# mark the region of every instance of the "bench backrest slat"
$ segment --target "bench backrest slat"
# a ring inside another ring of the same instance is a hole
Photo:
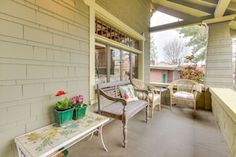
[[[130,84],[130,81],[117,81],[119,82],[105,83],[99,84],[97,85],[97,89],[102,91],[106,93],[108,95],[114,97],[119,97],[120,99],[121,95],[119,90],[119,86],[127,85]],[[115,103],[107,99],[98,93],[98,98],[99,96],[98,101],[99,99],[98,106],[99,104],[99,109],[101,109],[106,106],[110,105],[111,103]]]

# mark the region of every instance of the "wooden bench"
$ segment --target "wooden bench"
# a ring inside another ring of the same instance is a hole
[[[123,125],[123,146],[126,147],[127,145],[127,126],[128,120],[140,111],[146,108],[146,123],[148,120],[148,112],[149,104],[147,96],[144,101],[139,99],[134,101],[127,102],[125,99],[121,98],[120,89],[119,91],[119,86],[123,86],[131,83],[127,81],[120,81],[122,82],[108,83],[99,84],[97,85],[98,105],[98,112],[103,115],[117,119],[122,121]],[[148,91],[144,90],[135,90],[135,93],[140,92],[144,93],[148,96]]]

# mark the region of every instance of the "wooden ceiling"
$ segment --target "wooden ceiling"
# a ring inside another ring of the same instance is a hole
[[[236,0],[152,0],[155,9],[159,11],[178,18],[183,19],[183,21],[176,22],[159,26],[152,27],[150,28],[150,32],[162,31],[164,30],[176,28],[189,25],[198,24],[204,23],[207,24],[226,21],[230,21],[235,19],[236,15]]]

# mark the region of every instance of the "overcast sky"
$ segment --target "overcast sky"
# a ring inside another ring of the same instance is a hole
[[[176,38],[179,38],[179,33],[174,29],[175,30],[170,30],[158,32],[152,33],[152,36],[154,36],[154,39],[157,44],[157,51],[159,52],[158,57],[158,62],[164,61],[163,55],[162,54],[164,53],[163,50],[164,45],[168,42]],[[157,11],[157,12],[154,13],[151,19],[151,27],[159,25],[161,25],[178,21],[182,19],[179,19],[177,18]]]

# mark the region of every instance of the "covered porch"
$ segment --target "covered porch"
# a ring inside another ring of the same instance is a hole
[[[97,110],[96,84],[103,82],[112,82],[128,80],[135,78],[150,82],[150,33],[170,29],[191,25],[203,25],[209,29],[206,66],[207,70],[204,85],[207,93],[200,105],[204,109],[213,109],[213,113],[209,111],[199,110],[195,111],[186,107],[179,105],[170,110],[168,105],[163,105],[163,111],[155,111],[154,116],[147,125],[143,122],[144,112],[142,111],[131,119],[129,123],[129,143],[126,149],[121,147],[122,136],[121,123],[115,120],[107,124],[104,128],[104,140],[110,152],[105,152],[99,145],[99,141],[95,135],[91,141],[85,140],[70,148],[71,157],[82,156],[128,156],[132,157],[150,156],[171,157],[175,156],[198,157],[236,157],[236,108],[234,102],[234,94],[232,55],[232,38],[235,34],[236,1],[232,0],[128,0],[50,0],[46,1],[38,0],[1,0],[0,5],[0,134],[0,156],[7,157],[14,157],[18,156],[14,139],[16,137],[55,122],[53,111],[55,104],[58,100],[54,93],[59,90],[65,90],[69,98],[79,94],[83,95],[90,111],[92,112]],[[156,10],[181,18],[182,21],[160,26],[150,27],[150,18]],[[209,89],[213,93],[212,97]]]

